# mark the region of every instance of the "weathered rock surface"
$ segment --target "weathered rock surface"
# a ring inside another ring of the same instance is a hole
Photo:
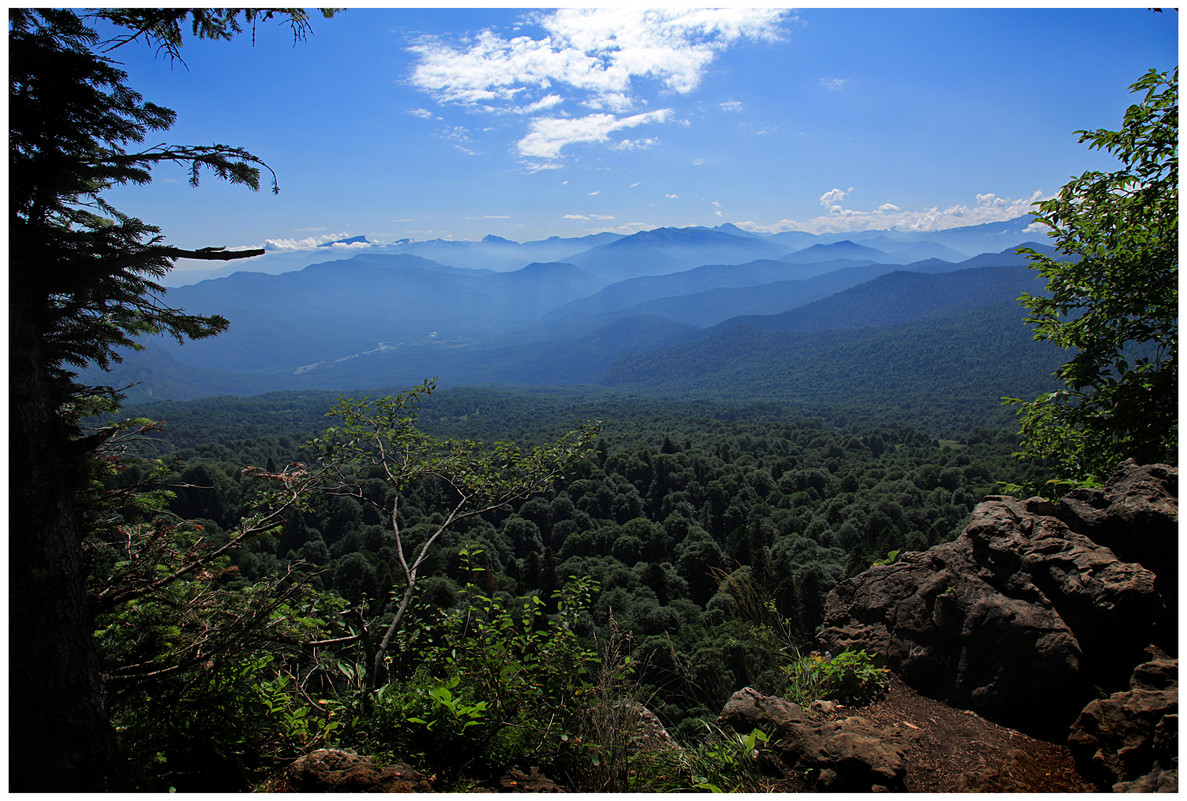
[[[877,652],[912,686],[925,693],[1025,731],[1062,735],[1091,697],[1091,687],[1121,688],[1149,642],[1168,642],[1168,590],[1151,568],[1166,572],[1165,559],[1173,566],[1177,525],[1177,470],[1164,465],[1138,466],[1129,461],[1118,468],[1102,490],[1079,490],[1058,507],[1046,500],[989,496],[975,509],[967,527],[955,541],[925,551],[902,554],[895,563],[877,566],[837,586],[828,598],[820,645],[830,649],[861,648]],[[1114,544],[1134,562],[1121,558],[1106,542]]]
[[[1177,792],[1177,735],[1178,731],[1177,694],[1178,661],[1156,652],[1152,660],[1139,666],[1133,673],[1130,689],[1092,702],[1086,706],[1073,726],[1068,741],[1081,769],[1104,785],[1119,791],[1154,792]]]
[[[763,696],[751,688],[744,688],[730,697],[719,719],[720,723],[744,734],[758,728],[773,735],[772,749],[784,765],[805,778],[809,789],[831,792],[905,791],[902,737],[900,732],[877,726],[860,717],[813,723],[796,704],[780,698]]]
[[[286,770],[274,791],[287,791],[307,793],[348,792],[432,792],[428,779],[408,766],[400,764],[377,767],[370,758],[349,751],[336,749],[320,749],[299,758]]]
[[[1156,640],[1167,652],[1177,653],[1178,566],[1177,469],[1161,465],[1150,465],[1139,468],[1128,463],[1119,469],[1103,489],[1075,489],[1060,500],[1058,515],[1072,528],[1113,551],[1121,560],[1138,563],[1156,574],[1156,588],[1165,602],[1166,615],[1158,621]]]
[[[804,725],[808,724],[808,719],[800,707],[796,704],[780,697],[764,696],[752,688],[747,687],[735,692],[726,703],[718,719],[720,725],[731,728],[740,733],[747,734],[757,728],[770,733],[784,728]]]
[[[622,702],[623,709],[629,716],[623,728],[630,733],[632,747],[638,750],[655,753],[670,751],[681,751],[682,747],[671,736],[655,713],[640,703],[629,699]]]
[[[478,787],[477,792],[504,792],[560,793],[565,791],[553,780],[541,772],[539,768],[533,766],[525,770],[518,768],[512,768],[497,780],[494,787],[488,788]]]

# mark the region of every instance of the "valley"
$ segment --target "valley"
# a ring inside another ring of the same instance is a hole
[[[765,236],[727,225],[714,228],[655,229],[628,236],[609,235],[520,243],[489,236],[478,242],[434,241],[305,253],[305,265],[292,253],[266,255],[257,261],[264,272],[240,271],[169,290],[168,301],[194,313],[223,314],[232,324],[220,337],[178,345],[163,338],[148,339],[145,350],[129,354],[103,382],[126,387],[129,400],[158,400],[315,389],[351,390],[406,386],[435,375],[443,386],[595,386],[658,397],[819,404],[880,400],[926,408],[956,397],[996,423],[1005,419],[996,406],[1001,396],[1030,396],[1047,388],[1060,355],[1049,345],[1033,342],[1016,301],[1023,292],[1042,293],[1043,285],[1014,249],[1026,243],[1042,252],[1027,217],[1006,222],[918,234],[872,231],[832,237],[795,232]]]

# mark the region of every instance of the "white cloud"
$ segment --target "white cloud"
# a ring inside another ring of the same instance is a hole
[[[678,199],[680,195],[674,194],[667,194],[665,195],[666,199]]]
[[[519,154],[526,157],[542,159],[558,159],[564,147],[577,143],[605,143],[615,131],[655,122],[663,122],[671,116],[671,109],[662,109],[622,118],[607,114],[596,114],[578,118],[558,117],[536,119],[531,122],[528,134],[516,144]]]
[[[730,100],[720,103],[720,107],[725,111],[737,113],[743,111],[743,104],[739,101]]]
[[[652,223],[636,222],[632,222],[615,226],[601,226],[588,230],[592,233],[608,232],[629,235],[643,231],[655,229],[656,225]]]
[[[262,245],[266,250],[274,252],[287,251],[312,250],[324,244],[348,238],[352,235],[344,232],[329,234],[324,234],[297,239],[289,238],[266,239]],[[332,245],[334,249],[346,248],[353,249],[358,249],[370,247],[372,243],[356,243],[349,245]],[[307,228],[302,230],[326,230],[323,228]]]
[[[561,169],[562,165],[556,162],[528,162],[524,164],[528,172],[537,172],[545,170],[552,170]]]
[[[580,220],[584,221],[591,220],[611,220],[616,219],[611,215],[589,214],[590,215],[576,214],[565,214],[562,219],[575,220]]]
[[[847,82],[847,79],[835,78],[823,78],[819,81],[821,86],[830,91],[838,91],[842,89]]]
[[[548,94],[530,105],[514,109],[516,113],[531,114],[550,109],[560,105],[564,102],[562,96],[555,94]]]
[[[535,115],[570,100],[598,113],[582,117],[532,118],[526,135],[518,144],[519,155],[536,159],[557,159],[563,146],[576,142],[609,143],[609,132],[643,122],[667,122],[670,110],[625,116],[645,102],[636,97],[643,81],[658,84],[663,91],[687,95],[698,87],[704,74],[720,52],[743,41],[776,41],[781,23],[793,18],[783,9],[707,9],[602,7],[533,12],[527,20],[542,30],[536,37],[521,33],[527,26],[516,26],[517,35],[504,36],[489,29],[459,43],[426,35],[409,48],[417,59],[409,81],[441,104],[457,105],[473,111]],[[656,145],[654,138],[610,143],[619,149],[636,149]],[[721,107],[731,111],[741,110],[741,104],[732,100]],[[538,161],[527,165],[532,170],[545,168]]]
[[[1000,197],[992,193],[975,195],[976,205],[957,204],[946,208],[933,207],[917,211],[904,211],[895,204],[885,203],[872,211],[849,209],[843,207],[840,202],[848,192],[834,189],[821,197],[821,203],[828,208],[828,214],[803,221],[785,219],[770,225],[747,221],[738,224],[752,231],[771,233],[789,230],[797,230],[815,233],[835,233],[876,229],[923,232],[1009,220],[1032,213],[1032,204],[1044,197],[1042,190],[1036,190],[1031,196],[1023,198]]]
[[[423,119],[430,119],[434,116],[432,112],[426,109],[422,108],[417,108],[408,112],[415,116],[419,117]]]
[[[695,166],[700,166],[704,164],[706,160],[703,158],[697,158],[693,159],[691,163]]]
[[[854,191],[854,187],[850,186],[846,191],[838,188],[834,188],[822,195],[819,199],[820,205],[824,206],[829,209],[838,208],[846,195]]]
[[[600,190],[595,190],[588,193],[587,192],[587,196],[596,196],[600,194]]]
[[[535,14],[533,20],[545,31],[541,39],[522,35],[507,39],[487,29],[457,48],[435,37],[426,37],[409,49],[420,58],[411,75],[411,82],[441,102],[468,105],[496,102],[516,103],[536,90],[561,85],[589,95],[589,99],[616,110],[625,110],[634,79],[654,78],[670,90],[686,95],[697,87],[704,71],[720,51],[742,40],[773,41],[787,12],[779,9],[645,9],[621,8],[569,8]]]
[[[659,143],[659,139],[650,137],[643,139],[625,139],[611,145],[611,149],[620,151],[649,149]]]

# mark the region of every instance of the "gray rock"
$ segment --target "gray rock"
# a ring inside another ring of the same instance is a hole
[[[1058,514],[1069,526],[1112,550],[1122,560],[1137,563],[1157,574],[1156,586],[1165,603],[1167,614],[1158,621],[1158,644],[1169,652],[1177,651],[1178,568],[1177,469],[1162,465],[1137,466],[1131,459],[1119,466],[1102,489],[1075,489],[1061,499]]]
[[[1114,790],[1136,792],[1177,791],[1177,683],[1178,661],[1156,652],[1152,660],[1139,666],[1133,673],[1130,689],[1089,703],[1072,727],[1068,742],[1082,770],[1106,787],[1112,786]]]
[[[959,538],[924,552],[903,553],[894,564],[876,566],[837,586],[829,596],[819,642],[822,648],[873,650],[917,690],[955,705],[973,709],[986,717],[1033,733],[1061,735],[1091,696],[1091,686],[1122,687],[1146,645],[1156,639],[1168,616],[1166,599],[1149,566],[1121,559],[1111,548],[1089,536],[1141,526],[1160,532],[1175,528],[1177,471],[1163,465],[1140,467],[1130,463],[1120,466],[1104,489],[1083,494],[1058,507],[1045,500],[988,496],[975,510]],[[1163,544],[1163,533],[1149,539]],[[1158,556],[1145,556],[1154,565]]]
[[[718,721],[744,735],[758,728],[773,734],[772,750],[785,766],[804,778],[813,790],[835,792],[904,791],[903,747],[896,733],[858,717],[815,723],[805,716],[799,706],[782,698],[763,696],[749,687],[737,692],[729,699]]]
[[[742,734],[748,734],[755,729],[761,729],[769,733],[785,728],[803,725],[809,721],[800,707],[794,703],[778,697],[764,696],[752,688],[747,687],[734,693],[727,702],[718,719],[720,725],[733,729]]]
[[[370,758],[350,751],[337,749],[320,749],[299,758],[285,771],[282,783],[294,792],[309,793],[344,792],[432,792],[428,779],[412,768],[401,764],[389,765],[381,768],[374,765]]]

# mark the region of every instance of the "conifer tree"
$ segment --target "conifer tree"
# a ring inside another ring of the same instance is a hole
[[[298,39],[308,28],[304,11],[145,9],[94,12],[89,16],[118,25],[126,34],[103,42],[78,10],[11,10],[9,24],[10,136],[9,183],[10,489],[10,758],[12,790],[88,791],[119,789],[123,784],[120,761],[106,713],[84,581],[86,570],[82,545],[88,527],[88,510],[81,499],[93,470],[95,448],[115,431],[83,432],[84,418],[119,401],[115,389],[80,385],[75,370],[91,364],[106,368],[142,334],[167,334],[180,339],[212,336],[228,325],[223,317],[190,315],[166,305],[159,280],[178,258],[225,260],[257,255],[263,251],[185,250],[168,246],[157,227],[118,211],[102,195],[115,186],[148,184],[156,164],[185,164],[194,186],[206,169],[222,179],[257,190],[264,162],[244,149],[224,145],[139,147],[149,133],[170,128],[175,112],[146,101],[126,84],[126,75],[104,53],[134,41],[152,43],[176,58],[186,22],[196,38],[227,39],[248,26],[277,15],[289,20]]]

